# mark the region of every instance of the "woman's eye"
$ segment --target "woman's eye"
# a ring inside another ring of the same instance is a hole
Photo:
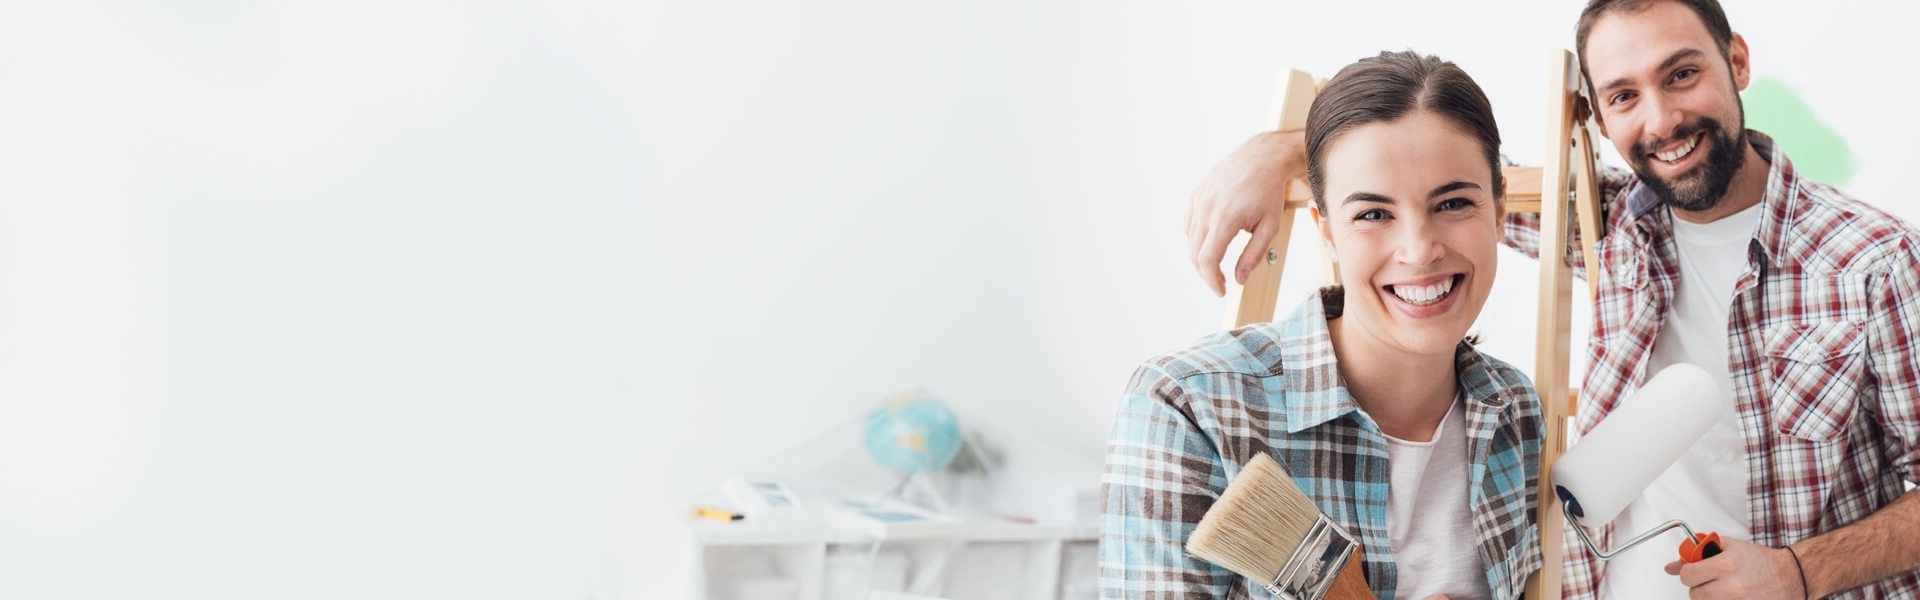
[[[1437,207],[1443,211],[1454,211],[1472,208],[1475,204],[1472,200],[1464,198],[1453,198],[1442,201]]]
[[[1383,210],[1377,209],[1372,209],[1361,212],[1355,215],[1354,220],[1359,221],[1371,221],[1384,220],[1387,216]]]

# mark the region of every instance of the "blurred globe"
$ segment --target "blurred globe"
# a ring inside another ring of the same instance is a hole
[[[869,453],[878,463],[890,469],[906,473],[930,472],[944,468],[954,459],[960,448],[962,440],[961,432],[956,416],[939,399],[918,390],[896,394],[888,398],[867,415],[864,439]]]

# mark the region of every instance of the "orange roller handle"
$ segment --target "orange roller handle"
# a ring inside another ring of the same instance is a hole
[[[1681,560],[1685,563],[1696,563],[1719,554],[1722,550],[1720,538],[1716,532],[1704,532],[1682,542],[1679,551]]]

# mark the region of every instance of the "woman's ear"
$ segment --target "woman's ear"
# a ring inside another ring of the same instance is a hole
[[[1319,232],[1323,249],[1322,255],[1328,257],[1330,261],[1337,262],[1337,260],[1332,258],[1337,256],[1331,233],[1331,220],[1324,216],[1317,205],[1310,203],[1308,209],[1316,228]]]
[[[1507,213],[1507,190],[1510,182],[1501,171],[1494,171],[1497,181],[1495,187],[1497,192],[1494,196],[1495,214],[1495,222],[1503,231]]]

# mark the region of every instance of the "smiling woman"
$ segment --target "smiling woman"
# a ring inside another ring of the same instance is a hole
[[[1327,323],[1354,395],[1389,435],[1422,439],[1453,399],[1451,354],[1476,319],[1492,285],[1502,213],[1498,168],[1481,158],[1483,144],[1454,119],[1422,109],[1395,119],[1353,126],[1335,139],[1308,137],[1310,169],[1323,192],[1316,199],[1315,217],[1346,286],[1343,316]]]
[[[1282,320],[1215,334],[1194,346],[1150,360],[1136,372],[1120,407],[1103,480],[1105,523],[1101,543],[1103,597],[1210,598],[1245,592],[1261,584],[1199,561],[1180,550],[1186,534],[1250,458],[1271,455],[1328,519],[1358,536],[1364,549],[1366,580],[1376,594],[1405,598],[1513,598],[1541,560],[1531,521],[1541,432],[1538,402],[1525,375],[1463,341],[1492,289],[1504,210],[1497,132],[1488,100],[1462,69],[1438,58],[1403,52],[1362,59],[1331,78],[1315,99],[1306,123],[1307,166],[1316,223],[1346,286],[1325,288]],[[1467,452],[1471,440],[1492,440],[1486,451]]]

